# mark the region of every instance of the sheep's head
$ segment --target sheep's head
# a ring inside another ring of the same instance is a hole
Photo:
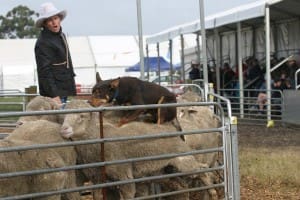
[[[178,107],[177,110],[177,115],[179,119],[185,118],[189,118],[195,116],[192,114],[196,114],[198,111],[192,106],[190,107]]]
[[[55,102],[52,98],[41,96],[36,96],[28,103],[26,107],[26,111],[39,111],[52,110],[56,110],[60,108],[60,105]],[[16,124],[17,128],[18,127],[25,123],[29,121],[44,120],[46,120],[54,122],[58,122],[58,116],[56,115],[35,115],[31,116],[23,116],[19,118]]]
[[[62,137],[67,138],[71,138],[75,140],[80,140],[84,139],[95,138],[94,134],[97,134],[97,122],[97,113],[88,112],[86,113],[78,113],[66,114],[61,129],[61,133]],[[81,100],[74,100],[66,104],[65,110],[66,109],[73,109],[88,108],[92,107],[86,102]]]
[[[33,111],[36,110],[55,110],[60,108],[60,105],[53,100],[52,98],[48,97],[40,96],[36,96],[27,104],[26,109],[27,110]]]
[[[189,91],[187,91],[181,95],[178,96],[177,101],[180,102],[200,102],[201,100],[201,98],[198,93],[188,90]]]

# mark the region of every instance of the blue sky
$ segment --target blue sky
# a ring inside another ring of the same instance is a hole
[[[63,30],[70,36],[103,35],[137,35],[137,23],[136,0],[89,0],[85,1],[71,0],[52,0],[58,9],[66,9],[68,12],[68,16],[63,22]],[[171,27],[199,19],[199,0],[141,0],[142,4],[142,20],[143,34],[147,35],[159,32]],[[257,1],[255,0],[204,0],[205,8],[205,15],[207,15],[229,9],[233,7],[247,3]],[[48,0],[36,0],[32,1],[26,0],[1,0],[0,15],[4,15],[13,8],[19,5],[24,5],[37,12],[41,4]]]

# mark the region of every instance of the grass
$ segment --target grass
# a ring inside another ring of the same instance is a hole
[[[241,173],[250,176],[260,177],[261,181],[269,181],[271,180],[276,181],[280,180],[287,183],[292,183],[300,185],[300,147],[288,147],[286,148],[275,149],[265,148],[247,148],[241,149],[240,158],[241,169]]]
[[[24,101],[23,97],[0,97],[0,113],[3,112],[24,111],[23,110],[23,104],[22,104]],[[17,117],[0,117],[0,121],[14,121],[19,118]]]
[[[0,112],[18,111],[22,111],[23,109],[23,105],[19,103],[23,103],[24,101],[22,97],[0,97]],[[7,104],[10,103],[12,104]]]
[[[239,151],[240,173],[241,179],[241,186],[245,190],[241,192],[245,194],[242,199],[299,199],[300,185],[300,147],[294,146],[288,146],[290,147],[271,148],[257,147],[259,148],[252,147],[240,148]],[[258,192],[264,197],[257,197]]]

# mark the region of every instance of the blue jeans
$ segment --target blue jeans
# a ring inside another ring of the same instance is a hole
[[[60,97],[61,101],[63,104],[67,102],[67,98],[69,97]]]
[[[62,104],[61,110],[62,109],[64,109],[67,102],[67,98],[69,97],[60,97]]]

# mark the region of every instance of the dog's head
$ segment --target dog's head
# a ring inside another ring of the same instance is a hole
[[[112,102],[116,96],[116,92],[119,85],[119,82],[120,78],[109,80],[101,80],[99,73],[97,71],[96,76],[96,83],[93,87],[92,91],[92,95],[89,101],[89,102],[92,106],[97,107],[104,104]]]

